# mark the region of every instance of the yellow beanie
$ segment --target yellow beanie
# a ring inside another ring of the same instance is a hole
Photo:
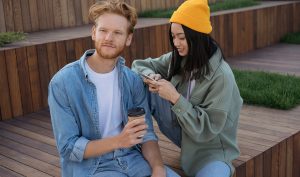
[[[186,26],[196,31],[208,34],[212,31],[212,28],[210,20],[210,11],[207,0],[186,0],[185,2],[181,4],[179,8],[175,11],[170,19],[171,24],[172,23],[178,23]]]

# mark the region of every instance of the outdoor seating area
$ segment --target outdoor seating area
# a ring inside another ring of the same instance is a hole
[[[241,113],[238,132],[238,142],[241,152],[240,157],[233,162],[236,169],[235,177],[298,177],[300,174],[299,170],[300,156],[300,121],[299,123],[300,110],[300,106],[290,111],[284,111],[245,105],[244,106]],[[50,118],[49,110],[45,109],[25,116],[18,117],[14,119],[0,122],[0,176],[26,176],[37,177],[60,176],[60,170],[59,159],[53,136]],[[159,131],[156,124],[155,129],[160,139],[159,143],[164,162],[179,173],[183,174],[180,167],[179,156],[180,149],[173,144],[163,135]]]
[[[47,19],[44,23],[37,15],[43,13],[38,7],[46,7],[48,1],[42,1],[37,3],[36,8],[29,3],[25,6],[20,2],[16,11],[24,8],[29,11],[22,11],[23,17],[17,16],[17,21],[27,20],[32,22],[31,26],[18,26],[8,15],[13,4],[0,0],[0,32],[10,29],[18,29],[29,32],[25,40],[6,45],[0,48],[0,176],[27,176],[34,177],[61,176],[60,162],[53,134],[47,100],[48,92],[48,85],[53,75],[61,68],[67,64],[81,57],[84,51],[93,47],[93,42],[91,38],[91,26],[86,18],[88,7],[96,0],[81,1],[63,1],[59,3],[51,2],[51,7],[62,15],[52,19]],[[229,10],[212,13],[211,19],[213,28],[212,36],[220,45],[231,67],[244,70],[259,70],[300,76],[300,45],[278,44],[279,40],[287,33],[300,31],[300,1],[263,1],[260,5],[241,9]],[[280,110],[244,104],[241,113],[238,129],[238,144],[242,154],[233,162],[236,169],[234,177],[300,177],[300,105],[290,110]],[[123,55],[126,60],[126,65],[130,67],[134,59],[159,56],[164,53],[171,50],[168,37],[169,25],[168,19],[140,18],[134,32],[133,42],[130,47],[126,48]],[[164,163],[169,166],[183,176],[183,172],[180,166],[180,149],[176,146],[160,132],[155,121],[155,130],[160,139],[159,143]],[[182,1],[178,0],[167,0],[165,4],[158,0],[147,4],[145,0],[127,0],[138,7],[138,11],[152,10],[162,6],[164,8],[175,7]],[[61,14],[64,7],[68,5],[70,2],[72,6],[66,14]],[[24,16],[32,12],[37,16]],[[1,8],[9,7],[1,13]],[[73,9],[81,9],[79,14]],[[79,2],[80,6],[75,5]]]

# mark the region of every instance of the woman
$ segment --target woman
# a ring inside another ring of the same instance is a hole
[[[210,19],[210,11],[206,0],[187,0],[174,12],[170,20],[171,24],[170,31],[170,42],[173,48],[173,51],[155,59],[135,60],[132,66],[133,70],[148,76],[154,80],[144,78],[144,82],[149,85],[149,100],[152,113],[158,124],[161,131],[178,146],[181,147],[181,164],[184,171],[188,176],[205,177],[228,177],[233,175],[234,171],[232,160],[239,156],[239,151],[236,138],[237,128],[240,110],[242,105],[242,100],[231,69],[225,61],[221,50],[217,44],[209,35],[212,30]]]

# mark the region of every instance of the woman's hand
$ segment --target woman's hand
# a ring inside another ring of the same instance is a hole
[[[176,104],[180,96],[180,95],[177,91],[175,87],[168,81],[164,79],[161,79],[157,81],[152,81],[148,79],[149,84],[149,90],[152,92],[158,93],[160,97],[161,97],[169,101],[173,104]]]

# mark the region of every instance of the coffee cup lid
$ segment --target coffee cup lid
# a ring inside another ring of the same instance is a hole
[[[128,116],[132,116],[132,117],[144,115],[145,113],[145,112],[144,108],[138,107],[137,108],[133,108],[128,110]]]

